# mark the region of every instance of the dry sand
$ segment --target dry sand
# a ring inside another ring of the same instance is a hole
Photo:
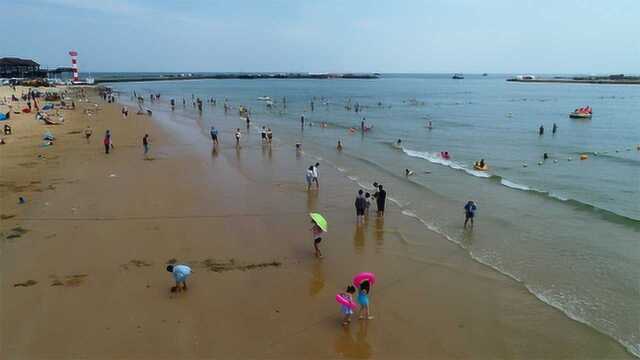
[[[324,169],[319,192],[306,193],[302,174],[308,159],[296,157],[293,148],[275,146],[268,150],[249,140],[241,150],[234,149],[230,138],[223,138],[219,151],[213,153],[206,136],[181,137],[147,117],[134,114],[123,120],[119,105],[101,103],[97,115],[89,117],[82,110],[94,106],[83,102],[76,111],[65,111],[65,125],[45,127],[24,113],[11,119],[14,132],[0,148],[1,334],[0,353],[3,359],[125,358],[129,359],[256,358],[292,359],[375,358],[398,359],[435,358],[629,358],[620,345],[535,299],[522,285],[469,259],[465,252],[390,209],[385,219],[370,218],[364,228],[356,228],[352,209],[354,189],[345,179]],[[358,271],[375,271],[379,281],[371,291],[373,321],[354,321],[350,327],[341,327],[339,307],[334,298]],[[322,244],[325,259],[314,259],[307,213],[313,209],[328,215],[331,227]],[[165,263],[175,260],[191,265],[194,270],[187,293],[171,293],[172,280]],[[40,135],[47,128],[59,138],[53,147],[40,147]],[[101,139],[106,129],[112,130],[115,149],[105,156]],[[148,132],[152,138],[151,161],[143,157],[141,139]],[[89,145],[80,132],[89,124],[95,131]],[[422,244],[420,254],[410,251],[408,244]],[[18,204],[18,196],[25,196],[26,204]]]

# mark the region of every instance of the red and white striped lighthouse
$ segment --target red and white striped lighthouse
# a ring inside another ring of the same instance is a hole
[[[68,52],[71,57],[71,60],[73,76],[73,81],[79,81],[78,69],[77,62],[77,55],[78,55],[77,51],[73,50]]]

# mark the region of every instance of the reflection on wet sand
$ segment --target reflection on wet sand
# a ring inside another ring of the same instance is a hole
[[[334,348],[337,356],[353,359],[368,359],[371,357],[372,351],[371,347],[367,340],[368,325],[368,321],[362,321],[356,320],[348,326],[343,326],[342,331],[338,332],[334,344]],[[354,340],[352,334],[352,327],[357,327],[356,335]]]
[[[311,278],[309,284],[309,295],[313,297],[319,294],[325,285],[325,278],[323,268],[323,262],[314,261],[311,270]]]
[[[384,217],[376,217],[375,222],[375,231],[376,247],[377,249],[381,248],[384,244]]]
[[[356,253],[360,254],[364,252],[365,237],[364,226],[360,226],[356,225],[353,239],[354,243],[354,246]]]
[[[307,209],[310,213],[311,212],[315,211],[316,207],[317,207],[318,193],[317,191],[312,190],[307,192]]]

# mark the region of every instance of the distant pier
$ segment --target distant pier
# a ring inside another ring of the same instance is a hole
[[[529,75],[523,75],[513,78],[507,79],[507,81],[515,82],[534,83],[566,83],[581,84],[579,83],[588,84],[617,84],[636,85],[640,85],[640,76],[626,76],[622,74],[618,75],[599,76],[567,77],[539,78]]]
[[[95,79],[95,83],[139,82],[152,81],[166,81],[189,80],[218,79],[246,79],[250,80],[259,79],[378,79],[381,74],[373,73],[343,73],[339,74],[335,73],[222,73],[218,74],[178,74],[146,75],[116,76],[111,77],[106,76]]]

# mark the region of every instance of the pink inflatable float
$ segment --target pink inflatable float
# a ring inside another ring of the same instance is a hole
[[[354,309],[356,308],[356,304],[351,300],[347,297],[342,294],[337,294],[336,297],[336,301],[342,305],[346,306],[353,310]]]
[[[375,274],[368,272],[363,272],[356,275],[353,279],[353,284],[357,287],[359,287],[362,282],[367,281],[372,285],[375,284],[376,280]]]

